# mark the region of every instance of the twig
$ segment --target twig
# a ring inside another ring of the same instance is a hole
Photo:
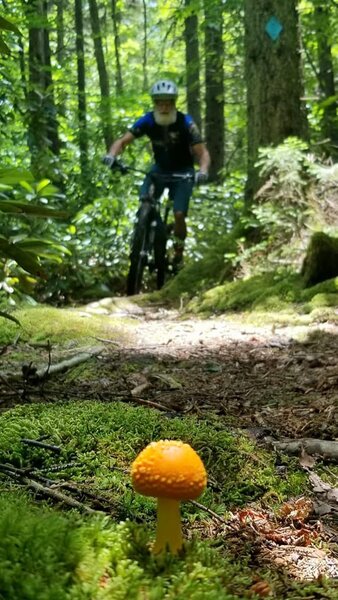
[[[64,360],[57,364],[42,368],[37,370],[28,379],[32,381],[37,381],[42,380],[48,376],[65,371],[74,367],[88,360],[94,356],[98,355],[105,350],[105,347],[101,345],[101,346],[91,348],[86,352],[81,353],[67,360]],[[9,374],[4,376],[5,381],[22,380],[22,372],[18,373]]]
[[[121,343],[114,340],[107,339],[98,337],[94,337],[94,339],[96,339],[98,341],[115,345],[119,347],[121,346]]]
[[[66,469],[71,468],[78,466],[82,466],[83,463],[77,462],[70,462],[65,464],[57,465],[51,465],[50,467],[36,468],[31,469],[30,472],[36,474],[34,473],[57,472],[62,471]]]
[[[72,507],[91,514],[99,512],[70,497],[65,495],[58,491],[44,486],[38,482],[28,478],[29,477],[22,477],[22,482],[30,488],[37,492],[50,497],[56,500],[68,505]]]
[[[129,400],[128,398],[124,398],[124,400],[128,401],[135,401],[140,404],[152,407],[163,411],[168,412],[169,408],[163,405],[156,402],[151,401],[136,397],[132,396]]]
[[[97,513],[98,511],[91,508],[75,499],[60,492],[50,487],[51,483],[56,483],[49,479],[38,476],[36,477],[46,482],[48,487],[31,478],[27,477],[24,470],[16,468],[11,465],[6,465],[0,464],[0,471],[4,472],[8,476],[24,484],[29,488],[36,492],[52,498],[57,501],[90,514]]]
[[[21,438],[21,442],[28,445],[34,446],[53,451],[58,453],[62,451],[60,447],[55,445],[47,444],[43,442],[35,440],[23,438],[22,440]]]
[[[220,522],[227,524],[225,519],[213,511],[209,508],[198,502],[194,500],[191,500],[190,503],[194,505],[205,512],[206,512],[211,516]]]

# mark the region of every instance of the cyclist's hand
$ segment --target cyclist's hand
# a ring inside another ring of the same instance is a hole
[[[116,161],[116,157],[110,154],[106,154],[102,159],[103,164],[112,169]]]
[[[206,183],[207,183],[208,179],[208,173],[207,173],[203,171],[198,171],[195,175],[195,184],[198,185],[202,185]]]

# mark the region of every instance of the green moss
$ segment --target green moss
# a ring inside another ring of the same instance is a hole
[[[157,411],[118,404],[71,402],[67,404],[21,406],[1,415],[0,461],[46,468],[58,462],[76,461],[78,465],[50,476],[82,483],[111,501],[112,518],[97,516],[83,517],[75,511],[60,513],[40,501],[34,504],[29,496],[14,490],[6,491],[4,478],[0,491],[0,596],[8,600],[121,600],[187,600],[242,600],[249,595],[250,586],[259,578],[269,582],[274,596],[292,600],[313,595],[334,600],[337,590],[334,582],[296,583],[267,568],[254,570],[250,559],[252,548],[244,544],[239,557],[233,555],[231,547],[221,533],[205,541],[195,538],[186,544],[184,552],[178,556],[166,555],[155,559],[149,552],[149,543],[154,537],[155,502],[131,491],[128,473],[131,462],[137,453],[149,441],[162,438],[179,438],[192,444],[203,458],[212,484],[200,500],[223,516],[230,508],[257,501],[277,505],[284,499],[303,494],[306,488],[304,472],[299,469],[298,461],[285,457],[288,477],[282,478],[276,475],[273,455],[255,446],[251,440],[238,431],[226,431],[220,422],[199,422],[196,418],[170,419]],[[33,439],[45,434],[47,442],[59,444],[63,450],[58,456],[21,443],[21,438],[28,435]],[[189,528],[189,521],[205,523],[207,516],[190,503],[183,503],[183,523]]]
[[[307,315],[317,308],[329,309],[338,306],[338,277],[304,290],[302,276],[285,271],[281,271],[277,273],[267,273],[242,280],[232,281],[212,288],[190,301],[187,306],[187,310],[196,313],[219,313],[233,311],[250,311],[255,313],[258,318],[259,313],[269,313],[278,323],[281,319],[286,321],[300,323],[302,322],[302,315]],[[335,318],[335,310],[329,311],[330,317]],[[325,317],[329,314],[325,309]]]
[[[55,308],[41,305],[36,307],[24,308],[15,311],[14,316],[20,321],[21,327],[6,319],[0,317],[1,325],[0,343],[10,343],[19,333],[22,339],[29,339],[36,342],[50,340],[50,342],[65,342],[75,340],[90,340],[93,344],[93,337],[98,336],[114,338],[118,337],[127,338],[127,329],[134,325],[130,319],[106,315],[96,315],[82,310]]]
[[[252,596],[249,589],[256,580],[266,581],[270,586],[273,596],[293,600],[313,597],[334,600],[337,596],[337,585],[335,581],[325,581],[296,583],[283,575],[279,580],[277,574],[267,569],[253,570],[246,559],[236,560],[231,554],[231,550],[222,541],[223,552],[219,552],[208,544],[194,540],[187,543],[184,551],[179,556],[165,555],[155,558],[149,552],[147,528],[127,522],[118,524],[107,518],[93,516],[83,519],[73,513],[61,514],[53,511],[46,506],[35,507],[24,495],[17,496],[12,492],[0,495],[0,557],[2,568],[0,572],[0,597],[6,600],[141,600],[238,600]]]
[[[233,270],[232,262],[226,258],[228,255],[233,255],[237,249],[237,240],[240,236],[241,226],[239,223],[229,234],[220,236],[218,239],[214,239],[212,245],[204,257],[198,261],[189,263],[179,272],[177,276],[169,281],[161,291],[156,294],[156,298],[169,302],[179,301],[182,295],[190,298],[214,285],[218,282],[222,282],[225,278],[229,277]]]
[[[121,474],[120,470],[114,471],[114,466],[128,468],[139,451],[149,442],[163,438],[180,439],[189,443],[200,453],[213,480],[217,481],[220,491],[215,492],[211,486],[205,493],[205,500],[216,508],[219,504],[229,507],[241,505],[259,498],[272,490],[282,499],[301,490],[293,482],[291,488],[288,481],[280,479],[275,471],[273,458],[270,454],[256,448],[246,436],[239,432],[231,433],[215,423],[201,422],[194,418],[170,419],[150,409],[129,407],[121,403],[107,404],[89,402],[81,404],[75,402],[50,406],[38,405],[19,407],[4,414],[0,419],[2,434],[0,442],[0,462],[13,462],[18,465],[27,464],[48,468],[56,458],[41,449],[21,444],[21,438],[46,436],[49,443],[61,445],[62,451],[59,459],[63,464],[75,460],[81,464],[73,469],[72,476],[80,482],[90,475],[93,486],[98,490],[107,490],[109,495],[117,495],[119,516],[125,518],[154,512],[153,502],[130,493],[128,476]]]
[[[128,523],[118,524],[101,517],[92,517],[83,522],[75,515],[54,513],[46,507],[35,508],[24,496],[16,497],[10,493],[0,495],[0,557],[2,568],[0,574],[0,595],[7,600],[107,600],[139,599],[146,598],[156,600],[166,599],[185,600],[189,598],[196,600],[231,600],[240,597],[253,582],[249,569],[223,558],[205,544],[189,543],[183,555],[176,557],[168,555],[158,559],[150,556],[145,528]]]

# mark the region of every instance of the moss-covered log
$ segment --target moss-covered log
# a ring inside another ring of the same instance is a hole
[[[305,286],[309,287],[326,280],[338,276],[338,238],[331,237],[321,232],[318,232],[313,235],[310,241],[306,256],[304,260],[301,273],[303,277]]]

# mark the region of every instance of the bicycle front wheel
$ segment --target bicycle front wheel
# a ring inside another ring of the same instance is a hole
[[[147,259],[147,227],[143,224],[139,223],[136,227],[134,234],[130,258],[130,266],[127,279],[127,295],[134,295],[139,293],[141,289],[144,270]]]
[[[154,243],[154,247],[155,265],[157,273],[157,289],[161,289],[165,283],[165,279],[167,271],[167,266],[166,247],[167,241],[166,228],[163,222],[161,220],[157,225]]]

